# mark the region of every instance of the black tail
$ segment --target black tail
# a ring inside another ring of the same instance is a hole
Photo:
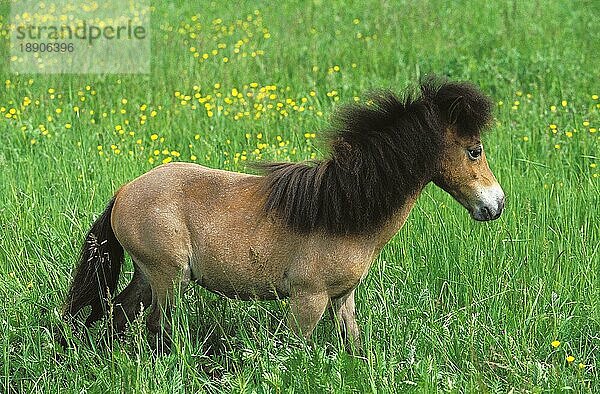
[[[79,261],[67,298],[63,314],[64,319],[76,317],[84,307],[91,306],[91,312],[85,323],[88,327],[106,314],[108,297],[114,296],[124,256],[124,250],[116,238],[111,226],[111,214],[115,200],[114,196],[102,214],[93,224],[86,237],[80,253]]]

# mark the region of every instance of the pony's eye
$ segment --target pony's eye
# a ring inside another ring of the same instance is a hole
[[[467,151],[468,153],[469,159],[473,160],[477,160],[481,156],[482,152],[482,147],[480,146],[477,147],[472,149],[468,149]]]

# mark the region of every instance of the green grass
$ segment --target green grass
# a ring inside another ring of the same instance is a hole
[[[600,137],[599,94],[599,2],[453,2],[451,8],[444,2],[314,2],[274,2],[193,6],[191,1],[157,6],[152,15],[152,73],[148,75],[12,75],[5,61],[0,68],[0,316],[0,392],[332,392],[485,392],[598,391],[600,333]],[[333,109],[376,87],[401,91],[429,71],[475,82],[496,101],[494,130],[484,137],[489,161],[507,195],[507,209],[499,221],[483,224],[473,222],[461,206],[436,187],[428,186],[403,229],[385,248],[356,292],[365,356],[357,359],[345,353],[329,321],[321,321],[310,345],[295,339],[285,326],[286,303],[228,301],[193,285],[176,307],[174,330],[178,345],[170,356],[154,358],[146,342],[145,328],[141,323],[133,327],[126,341],[112,344],[112,351],[97,345],[103,327],[93,329],[91,344],[63,351],[51,335],[60,324],[59,313],[84,234],[114,192],[122,184],[166,160],[194,161],[212,167],[245,172],[247,160],[304,160],[325,154],[309,133],[320,135]],[[226,99],[234,88],[241,92],[256,91],[246,106]],[[255,120],[255,104],[274,105]],[[2,34],[0,53],[7,59],[8,39]],[[2,2],[2,27],[7,27],[8,6]],[[214,107],[208,109],[193,96],[197,92]],[[264,86],[276,86],[264,98],[257,93]],[[231,36],[220,33],[220,26],[234,26]],[[234,54],[236,41],[249,38]],[[235,22],[251,16],[247,27]],[[283,102],[284,114],[277,110],[276,102]],[[14,108],[16,117],[5,117]]]

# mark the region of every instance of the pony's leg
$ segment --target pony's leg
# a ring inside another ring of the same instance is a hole
[[[128,324],[134,320],[141,311],[149,306],[152,300],[152,296],[150,284],[143,272],[139,269],[138,265],[134,261],[134,272],[132,280],[128,285],[113,301],[113,323],[114,333],[118,335],[124,332]]]
[[[290,326],[297,334],[302,336],[306,339],[309,339],[316,325],[321,318],[329,302],[329,295],[325,292],[312,292],[300,291],[293,294],[290,298]]]
[[[346,295],[336,299],[331,299],[331,309],[333,317],[344,340],[348,351],[352,352],[360,352],[360,330],[356,320],[354,294],[354,290]]]
[[[150,333],[150,343],[153,348],[155,346],[157,353],[165,353],[169,352],[171,344],[171,310],[174,298],[174,292],[181,294],[190,282],[191,272],[189,265],[168,265],[164,264],[160,270],[155,270],[150,277],[150,283],[152,291],[152,307],[147,319],[147,327]]]

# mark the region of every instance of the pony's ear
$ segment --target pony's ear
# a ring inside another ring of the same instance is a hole
[[[492,118],[491,111],[492,105],[492,101],[473,84],[466,82],[444,82],[436,87],[428,83],[422,85],[421,88],[424,97],[433,103],[439,109],[441,118],[445,124],[457,126],[457,131],[462,134],[473,134],[478,133],[490,123]]]

